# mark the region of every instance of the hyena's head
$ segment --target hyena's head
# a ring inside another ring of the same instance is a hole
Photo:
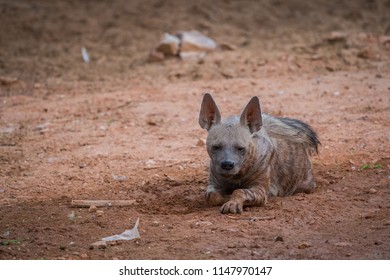
[[[239,173],[246,158],[254,154],[250,152],[253,147],[252,134],[260,130],[262,124],[262,120],[259,99],[254,96],[247,105],[240,116],[236,116],[230,117],[225,120],[221,121],[221,115],[219,110],[211,95],[206,93],[203,98],[199,118],[199,122],[200,126],[208,131],[208,135],[206,143],[208,153],[211,159],[212,169],[222,176],[233,176]]]

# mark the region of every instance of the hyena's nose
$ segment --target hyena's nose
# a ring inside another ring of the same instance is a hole
[[[228,171],[228,170],[232,170],[234,167],[234,162],[230,161],[222,161],[221,164],[221,168]]]

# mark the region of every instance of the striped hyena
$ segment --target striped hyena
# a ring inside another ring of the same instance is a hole
[[[222,205],[221,213],[241,213],[244,206],[260,206],[266,204],[268,196],[285,196],[300,192],[311,192],[315,187],[310,156],[313,151],[318,152],[318,146],[320,142],[314,130],[308,125],[301,121],[295,119],[274,117],[261,113],[259,98],[253,97],[239,116],[232,116],[222,120],[220,112],[211,95],[206,93],[203,98],[199,119],[200,126],[208,131],[208,135],[206,143],[208,153],[211,159],[210,163],[208,187],[205,196],[209,205]]]

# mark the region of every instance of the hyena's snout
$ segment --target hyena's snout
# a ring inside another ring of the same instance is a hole
[[[220,165],[222,169],[228,171],[232,170],[235,166],[235,163],[233,161],[227,160],[223,160],[225,161],[222,161]]]
[[[224,176],[236,175],[239,172],[242,160],[241,161],[240,155],[238,155],[232,151],[231,150],[233,149],[226,149],[220,153],[216,155],[215,154],[215,159],[214,164],[215,162],[216,171],[220,174]]]

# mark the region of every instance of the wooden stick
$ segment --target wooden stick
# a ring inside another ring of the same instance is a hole
[[[88,207],[92,206],[101,207],[124,207],[131,206],[135,204],[136,204],[136,200],[72,200],[71,205],[73,207]]]
[[[228,217],[235,220],[243,220],[254,221],[271,220],[276,218],[275,216],[271,216],[257,217],[237,217],[228,215],[227,217]]]
[[[144,170],[149,170],[163,168],[172,167],[176,165],[185,164],[191,163],[190,162],[190,160],[182,160],[180,161],[174,162],[166,165],[152,166],[150,166],[144,167]]]

